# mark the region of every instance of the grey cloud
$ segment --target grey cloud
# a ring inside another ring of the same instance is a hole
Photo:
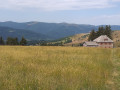
[[[57,10],[78,10],[83,9],[98,8],[107,8],[112,7],[115,5],[111,5],[109,2],[110,0],[98,0],[100,1],[94,0],[3,0],[5,1],[1,0],[0,1],[0,8],[14,9],[18,9],[31,8],[36,8],[44,10],[54,10],[52,11]],[[113,1],[120,1],[120,0],[111,0]]]

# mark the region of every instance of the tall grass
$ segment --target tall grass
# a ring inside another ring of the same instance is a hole
[[[117,48],[113,50],[113,56],[114,56],[113,60],[114,68],[113,75],[114,79],[113,77],[114,81],[114,82],[116,90],[120,90],[120,48]]]
[[[107,82],[111,79],[112,75],[113,65],[111,56],[112,50],[112,49],[91,48],[71,47],[46,47],[28,46],[24,47],[16,46],[1,46],[0,49],[0,90],[106,90],[108,89],[107,84]]]

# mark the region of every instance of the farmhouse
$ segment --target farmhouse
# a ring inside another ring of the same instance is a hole
[[[98,47],[109,48],[113,48],[113,40],[112,40],[108,37],[106,36],[108,35],[101,35],[101,36],[97,38],[92,41],[88,41],[83,44],[84,47]]]

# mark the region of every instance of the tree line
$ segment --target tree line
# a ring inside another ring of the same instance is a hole
[[[32,40],[27,42],[27,45],[32,45],[45,46],[63,46],[64,44],[72,42],[72,39],[68,37],[67,38],[63,38],[56,40]]]
[[[26,45],[27,43],[27,41],[23,36],[19,42],[17,36],[16,38],[8,37],[6,41],[2,39],[4,38],[0,37],[0,45]]]
[[[93,29],[90,33],[89,38],[88,36],[88,41],[92,41],[98,37],[102,35],[107,35],[111,40],[112,38],[112,33],[111,26],[109,25],[104,26],[106,27],[100,26],[98,29],[98,31],[96,31]]]

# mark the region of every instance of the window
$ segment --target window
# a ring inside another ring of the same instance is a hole
[[[104,43],[99,43],[102,45]]]
[[[107,43],[104,44],[107,45]]]
[[[107,37],[105,40],[104,38],[104,41],[108,41]]]

